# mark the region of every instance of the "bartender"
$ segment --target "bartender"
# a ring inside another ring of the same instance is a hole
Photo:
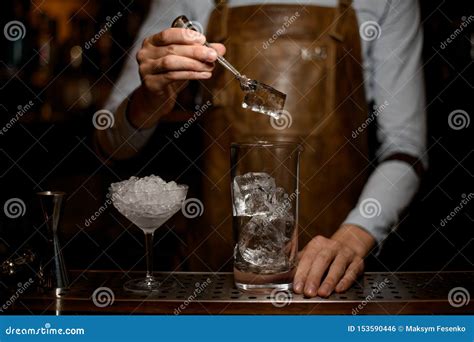
[[[304,148],[300,170],[299,238],[303,245],[293,284],[294,291],[309,296],[328,296],[333,292],[345,292],[364,270],[364,259],[372,249],[378,251],[417,191],[423,169],[427,167],[426,152],[425,100],[421,60],[422,42],[419,7],[416,1],[360,0],[250,1],[156,0],[151,3],[150,12],[140,31],[136,42],[106,106],[115,116],[115,124],[106,130],[97,130],[95,137],[99,150],[111,159],[122,160],[132,157],[148,142],[163,118],[174,114],[179,102],[175,101],[191,80],[198,80],[202,87],[194,96],[202,102],[207,98],[213,105],[200,117],[204,142],[203,159],[202,201],[206,208],[193,251],[210,268],[217,271],[232,255],[229,160],[229,142],[257,139],[298,141]],[[241,108],[242,93],[232,75],[216,65],[216,56],[225,54],[228,60],[249,77],[262,81],[287,94],[286,108],[291,124],[276,125],[267,117]],[[207,28],[204,34],[191,34],[180,28],[169,28],[174,18],[182,14]],[[375,124],[376,130],[374,142],[375,158],[369,159],[368,127]],[[202,45],[206,40],[212,43],[210,48]]]

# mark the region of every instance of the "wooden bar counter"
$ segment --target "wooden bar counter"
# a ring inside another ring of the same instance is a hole
[[[137,295],[123,290],[123,284],[132,277],[141,277],[143,273],[127,273],[112,271],[74,271],[70,273],[72,286],[66,294],[58,298],[52,293],[40,293],[35,290],[29,291],[16,300],[7,313],[13,314],[148,314],[330,314],[474,314],[474,305],[472,300],[461,302],[455,296],[455,291],[474,294],[474,272],[365,273],[351,289],[343,294],[334,294],[327,298],[309,298],[286,292],[275,293],[268,295],[241,293],[234,287],[232,273],[191,273],[179,272],[154,274],[167,286],[171,286],[160,293],[151,295]]]

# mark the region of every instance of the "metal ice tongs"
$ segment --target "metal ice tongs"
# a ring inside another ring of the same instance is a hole
[[[234,75],[236,79],[240,82],[240,87],[246,94],[241,107],[248,108],[254,111],[269,115],[278,119],[282,113],[287,95],[270,86],[249,78],[242,74],[229,62],[223,56],[218,56],[217,61]],[[184,28],[199,32],[199,31],[187,17],[183,15],[181,15],[174,20],[171,26],[178,28]],[[204,45],[211,48],[210,44],[206,41]]]
[[[222,56],[217,57],[218,62],[228,70],[233,73],[236,78],[240,81],[242,89],[245,90],[250,90],[252,86],[252,80],[243,75],[229,62]],[[172,27],[189,29],[194,31],[199,32],[199,31],[187,17],[182,15],[173,20]],[[203,44],[210,48],[212,48],[207,41]]]

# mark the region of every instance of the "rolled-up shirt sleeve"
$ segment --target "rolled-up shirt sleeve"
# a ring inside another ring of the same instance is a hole
[[[137,129],[131,126],[126,117],[126,113],[130,97],[134,91],[141,83],[136,55],[142,45],[143,40],[147,37],[159,32],[171,26],[171,21],[176,17],[183,14],[189,15],[191,8],[190,1],[156,0],[151,2],[150,7],[149,14],[138,32],[134,43],[127,53],[123,68],[106,103],[105,108],[113,113],[115,117],[115,124],[105,132],[103,139],[107,140],[102,142],[102,148],[106,147],[108,153],[113,154],[115,158],[122,159],[134,154],[144,146],[155,131],[155,127],[147,129]]]
[[[376,153],[379,164],[366,183],[357,205],[343,222],[358,225],[371,233],[380,245],[399,220],[400,215],[409,204],[416,193],[420,182],[419,175],[411,162],[396,160],[392,160],[394,155],[408,156],[408,160],[419,160],[423,168],[427,168],[426,143],[426,121],[423,73],[421,61],[422,43],[422,32],[420,22],[420,13],[417,1],[392,1],[382,22],[378,23],[380,27],[380,37],[370,42],[365,63],[369,65],[371,72],[366,78],[369,85],[371,97],[377,107],[384,107],[377,114],[377,137],[380,145]]]

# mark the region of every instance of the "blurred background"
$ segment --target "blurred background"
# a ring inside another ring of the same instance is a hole
[[[1,1],[0,10],[2,28],[15,19],[25,27],[23,39],[11,40],[2,35],[0,41],[0,133],[0,206],[15,197],[25,202],[25,215],[14,218],[8,217],[0,210],[0,262],[13,256],[20,256],[25,250],[34,249],[39,238],[35,218],[35,192],[54,189],[68,192],[62,227],[65,257],[69,268],[114,269],[144,269],[142,233],[121,216],[107,201],[106,195],[110,183],[136,175],[158,174],[168,181],[180,175],[176,181],[194,185],[200,161],[196,125],[188,130],[175,147],[169,146],[167,138],[180,124],[169,122],[160,129],[159,136],[140,157],[124,162],[105,162],[96,156],[92,142],[92,115],[102,109],[148,9],[149,0],[91,1],[61,0]],[[472,4],[468,1],[421,0],[425,36],[424,63],[427,90],[430,168],[426,174],[420,191],[412,206],[400,220],[399,228],[387,239],[380,255],[368,258],[368,270],[441,270],[472,269],[474,254],[474,200],[460,206],[474,191],[473,123],[466,122],[463,129],[453,129],[448,123],[448,116],[455,111],[465,111],[467,121],[473,117],[473,90],[474,28]],[[155,270],[189,269],[186,259],[189,252],[186,242],[190,235],[184,217],[179,215],[155,233]],[[94,44],[90,40],[104,27],[108,27]],[[456,32],[456,36],[449,44],[444,42]],[[456,214],[448,221],[442,221],[452,212]],[[189,196],[198,196],[195,186]],[[167,164],[159,163],[157,159],[171,161]]]

